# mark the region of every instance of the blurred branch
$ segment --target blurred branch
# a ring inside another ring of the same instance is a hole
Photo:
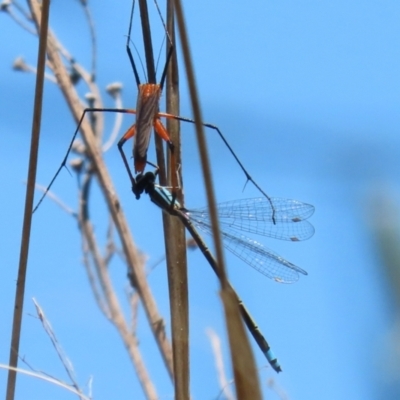
[[[56,204],[66,212],[75,218],[77,218],[77,213],[74,211],[68,206],[57,196],[52,192],[48,191],[46,195],[49,199],[53,200]],[[41,185],[37,184],[34,186],[43,193],[45,193],[46,189],[47,188]]]
[[[42,309],[33,297],[33,302],[35,306],[37,314],[39,319],[42,323],[44,329],[50,339],[63,366],[72,383],[72,387],[75,388],[76,392],[78,393],[80,398],[82,399],[82,391],[79,386],[76,380],[75,374],[72,363],[67,357],[64,352],[53,330]]]
[[[25,19],[30,24],[32,24],[32,20],[28,12],[21,6],[20,6],[18,2],[10,0],[4,0],[0,5],[0,11],[7,13],[14,21],[18,25],[23,29],[30,33],[30,34],[37,35],[37,30],[33,27],[25,23]],[[17,13],[13,11],[12,5],[16,8]],[[19,13],[20,15],[16,14]]]
[[[101,296],[98,292],[98,298],[101,303],[101,309],[105,311],[105,315],[115,326],[120,334],[131,359],[147,399],[156,400],[158,397],[154,386],[152,383],[144,364],[138,345],[135,333],[129,330],[110,279],[108,272],[107,264],[101,255],[97,245],[92,226],[89,220],[88,205],[88,196],[91,177],[88,173],[83,185],[82,194],[81,209],[79,215],[79,225],[84,243],[87,247],[94,265],[97,276],[97,279],[102,289]]]
[[[114,251],[115,245],[112,239],[111,234],[112,228],[109,229],[107,251],[104,257],[102,257],[98,248],[92,226],[89,220],[88,204],[89,198],[89,189],[91,182],[92,174],[87,173],[82,186],[81,192],[80,210],[79,214],[72,212],[70,208],[64,205],[52,192],[48,192],[48,197],[57,203],[62,209],[74,217],[78,218],[79,227],[82,237],[82,241],[83,263],[86,269],[91,287],[98,305],[106,318],[112,322],[119,332],[122,338],[129,355],[137,373],[147,399],[156,399],[158,398],[154,387],[150,379],[139,350],[138,342],[135,335],[135,329],[129,329],[120,306],[108,272],[108,265]],[[137,314],[138,296],[134,294],[130,297],[132,316]],[[38,311],[39,317],[44,313]],[[46,189],[40,186],[41,191]],[[136,328],[136,324],[131,325]]]
[[[221,345],[221,341],[218,335],[211,329],[207,329],[206,332],[209,338],[212,348],[217,371],[218,378],[221,391],[220,395],[223,394],[226,400],[233,400],[234,396],[230,389],[230,384],[234,382],[229,383],[226,377],[222,354]]]
[[[92,400],[91,397],[88,397],[81,394],[74,388],[67,384],[55,378],[50,377],[44,374],[26,370],[19,368],[15,368],[8,365],[2,364],[0,364],[0,368],[3,369],[10,371],[18,372],[19,374],[23,374],[37,378],[48,382],[61,387],[71,392],[80,396],[82,400]]]
[[[120,131],[122,125],[123,115],[122,113],[116,113],[115,118],[114,126],[108,139],[102,146],[102,152],[104,153],[108,151],[114,144],[117,138]],[[123,104],[121,94],[122,88],[122,84],[115,82],[115,83],[108,85],[106,89],[109,95],[114,99],[115,103],[115,108],[123,108]]]
[[[395,299],[397,312],[400,312],[400,249],[399,245],[400,241],[400,213],[398,205],[395,202],[388,194],[383,193],[373,199],[373,205],[370,207],[372,215],[372,226],[377,242],[379,252],[382,258],[384,268],[387,275],[387,280],[392,289]]]
[[[94,22],[89,8],[86,0],[80,0],[80,2],[84,10],[85,15],[87,19],[88,24],[90,31],[92,55],[92,65],[91,72],[92,80],[95,81],[96,73],[97,51],[97,43],[96,34],[94,26]]]
[[[276,393],[280,400],[289,400],[289,397],[285,391],[277,384],[275,379],[272,378],[267,380],[267,385],[270,390]]]
[[[13,66],[13,70],[23,72],[28,72],[32,73],[36,75],[37,71],[38,70],[34,67],[26,63],[24,59],[21,57],[19,57],[14,60]],[[57,82],[54,76],[47,73],[45,73],[45,78],[51,82],[56,84]]]

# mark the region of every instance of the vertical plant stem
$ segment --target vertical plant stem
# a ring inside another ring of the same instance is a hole
[[[21,328],[27,266],[32,217],[33,204],[37,165],[42,107],[47,38],[50,0],[43,0],[39,39],[39,44],[34,105],[29,165],[23,227],[17,283],[15,300],[9,363],[10,367],[17,368]],[[8,373],[6,400],[13,400],[15,395],[16,377],[16,370],[10,369]]]
[[[201,123],[202,119],[200,105],[196,85],[193,65],[191,57],[187,32],[183,14],[182,4],[180,0],[174,0],[177,20],[181,41],[193,112],[196,123],[196,131],[199,150],[206,190],[216,252],[221,286],[221,297],[223,302],[230,346],[230,349],[235,380],[236,393],[238,398],[245,400],[250,399],[255,400],[262,399],[253,355],[240,316],[237,299],[227,279],[224,263],[221,239],[219,229],[219,223],[216,210],[216,204],[211,175],[211,171],[203,127]]]
[[[163,212],[169,292],[171,315],[172,344],[174,355],[175,399],[180,400],[189,399],[190,382],[189,343],[189,319],[188,284],[185,229],[178,219]],[[174,48],[167,73],[166,94],[167,112],[179,116],[179,79],[175,38],[173,0],[167,0],[167,29],[170,35]],[[167,128],[171,139],[174,144],[174,152],[173,156],[168,151],[168,186],[172,186],[172,190],[177,194],[179,203],[183,205],[182,171],[180,129],[180,123],[175,120],[167,119]],[[180,188],[175,187],[178,180],[181,184]],[[167,46],[166,54],[168,54],[169,46]],[[180,179],[175,179],[179,173]]]
[[[188,315],[187,265],[186,260],[186,245],[184,229],[178,221],[170,216],[163,213],[163,222],[166,252],[170,305],[174,377],[175,393],[175,399],[184,400],[189,398]],[[154,67],[154,59],[151,38],[151,33],[146,0],[139,0],[143,37],[146,59],[148,79],[149,83],[155,83],[156,79]],[[169,65],[167,79],[167,111],[175,114],[179,113],[178,79],[176,53],[174,52]],[[165,171],[165,163],[161,140],[155,135],[157,154],[157,162],[160,169],[159,174],[161,185],[165,186],[169,185]],[[167,126],[173,142],[175,146],[174,151],[174,158],[178,155],[180,160],[179,124],[175,122]],[[170,167],[168,173],[168,178],[174,182],[173,176],[176,172],[176,161],[169,163]],[[169,8],[168,29],[173,29],[173,12]],[[170,34],[173,39],[173,30]],[[169,49],[167,46],[167,55]]]

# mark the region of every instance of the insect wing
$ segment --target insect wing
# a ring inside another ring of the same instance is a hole
[[[154,121],[159,109],[159,101],[161,94],[160,86],[155,84],[144,84],[139,86],[139,91],[137,103],[136,118],[136,133],[134,143],[134,157],[135,161],[139,161],[146,160],[147,151],[149,146],[149,142]]]
[[[299,277],[299,273],[307,275],[307,272],[286,260],[274,252],[256,241],[242,235],[238,235],[234,230],[228,227],[227,230],[221,231],[224,247],[230,251],[249,265],[264,275],[278,282],[285,283],[292,283],[297,281]],[[191,220],[199,229],[212,236],[211,226],[203,221],[199,221],[191,216]]]
[[[283,240],[299,241],[309,239],[314,233],[314,226],[306,220],[314,213],[314,206],[294,200],[279,198],[271,198],[271,202],[265,197],[258,198],[242,199],[217,204],[219,218],[222,230],[234,229],[238,232],[247,232]],[[203,222],[210,226],[210,219],[207,208],[203,208],[190,211],[190,217]],[[274,214],[275,225],[272,218]]]

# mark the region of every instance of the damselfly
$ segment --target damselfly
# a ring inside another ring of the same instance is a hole
[[[249,264],[265,275],[274,279],[279,282],[293,282],[298,279],[298,273],[306,275],[306,271],[294,265],[258,243],[238,233],[241,229],[246,232],[260,233],[265,236],[297,241],[306,239],[312,236],[314,232],[313,226],[307,220],[312,214],[314,210],[313,206],[293,200],[273,199],[276,210],[272,211],[269,201],[264,198],[243,201],[237,200],[233,202],[220,204],[218,208],[220,218],[226,222],[220,225],[226,231],[221,231],[225,246]],[[196,228],[197,227],[208,233],[211,232],[208,214],[205,209],[190,211],[180,206],[168,189],[155,184],[156,174],[148,171],[145,175],[139,174],[133,184],[132,188],[138,200],[144,191],[150,196],[151,201],[164,211],[179,218],[194,239],[215,273],[219,276],[219,269],[216,261]],[[281,367],[277,359],[273,354],[268,343],[243,303],[236,293],[242,317],[249,331],[274,370],[280,373]],[[274,211],[276,215],[276,224],[272,223],[271,215]]]
[[[307,275],[306,271],[286,260],[273,251],[265,247],[260,243],[244,235],[243,232],[252,233],[281,240],[296,241],[306,240],[314,234],[314,227],[308,220],[314,212],[314,206],[295,200],[276,198],[260,198],[236,200],[218,204],[217,208],[220,224],[223,243],[226,248],[249,265],[264,275],[278,282],[285,283],[292,283],[298,280],[299,274]],[[139,175],[134,186],[134,191],[137,199],[144,190],[158,206],[164,209],[168,208],[182,219],[183,218],[200,230],[211,235],[211,224],[209,215],[206,208],[190,210],[181,207],[168,190],[155,184],[155,173],[148,172],[144,175]],[[273,214],[275,222],[271,219]]]

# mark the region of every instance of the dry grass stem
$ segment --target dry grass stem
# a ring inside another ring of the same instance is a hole
[[[56,335],[51,326],[51,325],[37,301],[33,298],[32,300],[35,306],[38,317],[41,322],[44,329],[46,333],[50,339],[55,350],[68,376],[72,383],[72,386],[81,397],[82,391],[79,386],[77,382],[74,370],[73,365],[66,355],[59,342]]]
[[[6,370],[10,371],[11,370],[15,372],[16,373],[25,374],[23,375],[31,376],[35,378],[40,379],[61,387],[73,393],[74,394],[79,395],[82,400],[92,400],[92,398],[84,395],[76,391],[76,389],[65,383],[57,379],[50,377],[49,376],[42,373],[39,373],[19,368],[10,367],[9,365],[1,364],[0,363],[0,368]]]
[[[205,184],[211,221],[212,229],[216,252],[221,286],[221,296],[224,306],[226,323],[227,327],[235,379],[236,392],[238,399],[250,399],[254,400],[262,398],[254,359],[244,328],[240,315],[236,294],[229,284],[225,270],[221,239],[219,229],[219,223],[216,208],[216,202],[212,182],[211,171],[203,127],[201,123],[202,119],[200,104],[198,97],[186,26],[183,14],[182,4],[180,0],[175,0],[175,8],[181,41],[192,106],[196,128],[197,139]]]
[[[38,153],[41,121],[43,94],[45,65],[46,55],[46,45],[48,28],[49,10],[50,0],[44,0],[42,6],[43,12],[41,16],[41,28],[38,29],[39,35],[39,44],[37,68],[34,105],[30,150],[27,185],[25,201],[23,225],[16,291],[15,297],[10,351],[9,360],[9,364],[11,368],[16,368],[18,364],[18,358],[22,321],[25,290],[25,286],[31,229],[33,204],[36,176]],[[8,372],[6,395],[6,400],[13,400],[15,395],[16,377],[16,373],[15,369],[10,369]]]

